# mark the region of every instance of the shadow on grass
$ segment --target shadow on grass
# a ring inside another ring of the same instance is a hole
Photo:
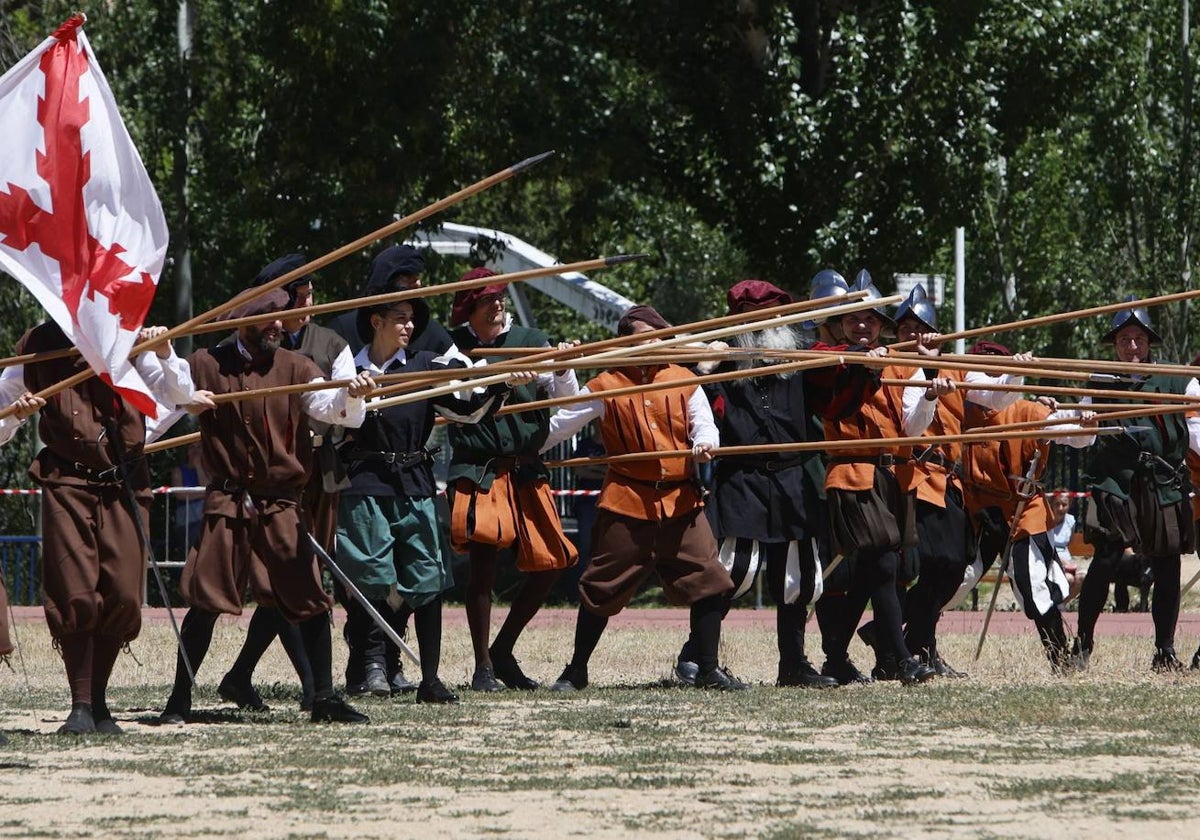
[[[271,712],[253,713],[230,709],[222,709],[204,710],[193,710],[186,718],[185,725],[238,724],[258,724],[262,725],[274,723],[284,724],[291,723],[291,719],[273,719]],[[150,726],[177,726],[182,725],[177,723],[165,723],[161,721],[158,713],[148,710],[154,713],[139,716],[132,719],[137,723]]]

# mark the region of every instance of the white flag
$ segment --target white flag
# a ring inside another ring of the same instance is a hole
[[[27,286],[96,372],[138,410],[155,417],[155,402],[128,357],[150,306],[164,262],[169,231],[153,185],[121,119],[112,94],[81,27],[85,18],[77,13],[54,34],[0,78],[0,237],[0,267]]]

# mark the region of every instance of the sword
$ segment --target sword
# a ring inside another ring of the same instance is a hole
[[[369,600],[337,564],[313,536],[309,533],[309,538],[318,556],[334,576],[366,611],[371,619],[390,640],[415,664],[420,667],[421,663],[416,653],[404,641],[390,624],[383,617]]]
[[[1019,501],[1011,521],[1009,534],[1001,555],[997,580],[990,599],[973,660],[978,662],[990,622],[996,606],[998,594],[1003,584],[1011,550],[1020,517],[1024,509],[1037,492],[1036,472],[1041,456],[1041,450],[1035,450],[1026,473],[1018,482],[1016,489]]]
[[[102,435],[106,433],[113,442],[113,448],[117,456],[119,473],[131,507],[133,518],[145,546],[148,558],[177,642],[177,650],[188,674],[191,684],[195,686],[195,672],[183,643],[178,623],[172,608],[160,565],[157,560],[150,538],[150,534],[143,517],[141,508],[131,483],[126,461],[124,443],[114,423],[111,427],[107,425],[102,429]]]

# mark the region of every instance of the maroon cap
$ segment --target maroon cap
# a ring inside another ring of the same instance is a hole
[[[450,322],[451,327],[465,323],[469,318],[477,303],[484,297],[503,294],[507,288],[507,283],[499,283],[475,288],[462,290],[456,293],[453,301]],[[496,272],[484,267],[477,267],[469,271],[461,277],[459,282],[479,279],[496,276]]]
[[[636,305],[625,311],[618,324],[617,335],[632,335],[634,322],[642,322],[656,329],[663,329],[672,326],[655,309],[647,305]]]
[[[729,289],[727,293],[727,298],[729,313],[734,314],[745,311],[750,308],[785,305],[793,302],[791,295],[778,287],[768,282],[756,279],[747,279],[739,282]]]
[[[968,354],[1010,356],[1014,354],[1005,346],[998,343],[984,340],[976,343],[968,350]]]

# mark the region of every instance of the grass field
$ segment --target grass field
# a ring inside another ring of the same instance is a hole
[[[1102,638],[1088,674],[1053,679],[1032,634],[992,639],[969,679],[905,688],[893,683],[818,692],[770,687],[775,667],[773,635],[766,629],[730,630],[721,654],[739,675],[764,685],[733,696],[667,686],[666,680],[681,634],[613,625],[592,662],[593,688],[578,695],[465,695],[462,706],[430,708],[405,699],[361,701],[374,723],[365,727],[313,726],[297,711],[293,678],[279,649],[271,650],[258,675],[273,712],[243,715],[217,698],[214,687],[243,638],[239,627],[222,624],[200,678],[197,705],[206,722],[177,728],[150,725],[167,694],[172,652],[169,627],[150,624],[118,667],[112,707],[129,734],[121,738],[63,738],[51,734],[64,717],[67,697],[61,666],[40,623],[18,626],[24,657],[0,677],[0,725],[11,740],[0,752],[0,836],[495,837],[563,836],[616,837],[651,833],[685,837],[1037,837],[1200,836],[1200,729],[1196,715],[1200,675],[1151,676],[1149,639]],[[570,646],[570,627],[532,627],[518,652],[528,672],[548,681],[558,675]],[[466,633],[447,633],[443,678],[449,683],[465,683],[471,667]],[[960,667],[969,661],[973,638],[946,636],[943,653]]]

